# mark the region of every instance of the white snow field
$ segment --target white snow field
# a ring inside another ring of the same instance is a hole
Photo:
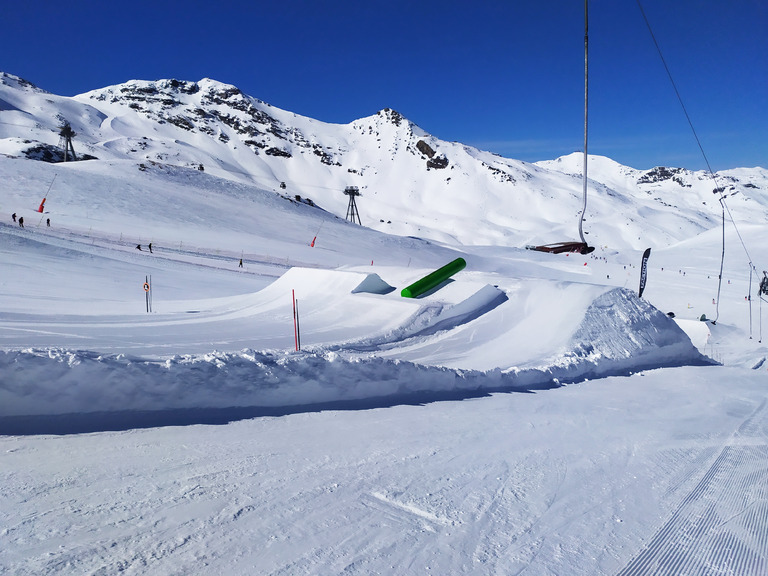
[[[748,278],[744,270],[726,268],[718,324],[698,320],[715,314],[718,235],[652,253],[645,298],[637,299],[639,252],[598,249],[593,255],[547,255],[517,248],[481,247],[462,251],[468,266],[445,285],[421,298],[401,298],[401,288],[455,257],[459,252],[412,238],[388,237],[328,216],[314,248],[308,246],[318,212],[285,201],[268,212],[259,202],[243,203],[239,215],[209,196],[211,222],[235,221],[230,227],[197,222],[194,208],[142,212],[143,232],[121,232],[122,219],[88,211],[89,179],[72,177],[83,198],[75,206],[41,215],[27,209],[24,229],[7,220],[0,225],[0,342],[0,475],[0,566],[4,573],[267,574],[714,574],[759,574],[768,571],[768,382],[757,301],[752,303],[754,334],[749,338]],[[55,168],[65,182],[71,167],[0,158],[4,173],[16,181],[45,179]],[[273,238],[236,223],[242,213],[257,222],[282,221],[285,234]],[[302,351],[295,351],[292,291],[298,301]],[[3,206],[33,204],[32,199],[6,193]],[[143,282],[151,276],[152,311],[148,314]],[[122,200],[137,207],[148,200],[137,193]]]
[[[559,242],[576,223],[579,183],[572,157],[530,166],[526,202],[550,185],[574,198],[559,204],[540,198],[538,221],[509,217],[516,201],[487,199],[480,218],[464,195],[443,194],[432,213],[405,194],[378,203],[389,211],[378,231],[343,220],[344,207],[319,207],[263,186],[174,163],[115,158],[53,164],[18,157],[19,138],[0,131],[0,434],[0,574],[387,574],[768,575],[768,347],[763,342],[763,300],[756,294],[760,271],[767,268],[763,169],[748,171],[751,197],[733,197],[733,222],[726,222],[722,282],[718,282],[723,234],[714,209],[686,196],[697,193],[676,183],[654,187],[659,203],[619,188],[630,170],[595,157],[599,211],[588,226],[598,248],[591,255],[553,255],[523,249],[529,238]],[[402,288],[460,256],[467,267],[419,298],[402,298]],[[88,117],[111,127],[135,126],[135,118],[75,107],[80,97],[66,101],[78,112],[78,132],[88,133]],[[33,131],[38,121],[6,94],[0,113]],[[641,253],[652,245],[645,293],[638,298]],[[415,170],[389,174],[377,185],[417,179]],[[399,235],[385,235],[386,218],[397,214]],[[104,138],[99,151],[132,144]],[[173,134],[167,124],[156,125],[169,147]],[[276,178],[300,180],[303,165]],[[298,304],[299,350],[294,325],[294,295]]]

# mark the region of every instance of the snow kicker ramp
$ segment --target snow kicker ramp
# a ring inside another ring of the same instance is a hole
[[[504,287],[458,282],[422,300],[405,299],[385,288],[386,282],[363,273],[308,270],[293,270],[261,292],[242,299],[239,304],[204,321],[216,327],[222,315],[246,319],[255,333],[280,329],[283,345],[278,349],[244,348],[236,352],[213,352],[156,358],[56,347],[0,352],[0,433],[73,431],[65,419],[50,419],[51,415],[109,414],[96,427],[128,427],[186,422],[183,411],[189,411],[191,421],[208,421],[214,413],[223,421],[262,414],[324,408],[375,406],[477,395],[492,391],[541,389],[565,383],[659,367],[712,363],[699,353],[675,322],[627,290],[580,284],[535,281]],[[292,351],[291,290],[297,294],[305,351]],[[143,414],[139,420],[114,418],[115,413]],[[205,329],[193,321],[184,330]],[[75,431],[93,429],[85,423]],[[361,285],[372,290],[360,292]]]

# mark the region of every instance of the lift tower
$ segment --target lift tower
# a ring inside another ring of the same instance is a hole
[[[349,196],[349,202],[346,217],[346,219],[351,221],[354,223],[356,218],[359,225],[361,225],[359,214],[356,204],[355,198],[360,195],[358,187],[354,186],[347,186],[344,191],[344,194]]]
[[[63,149],[64,153],[64,161],[67,162],[69,153],[71,152],[72,160],[77,160],[73,146],[72,140],[76,134],[71,127],[72,126],[66,120],[60,129],[60,138],[59,147]]]

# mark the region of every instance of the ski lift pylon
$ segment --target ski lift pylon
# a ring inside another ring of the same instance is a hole
[[[584,0],[584,20],[585,24],[584,43],[584,140],[583,163],[583,204],[579,219],[578,226],[580,241],[570,241],[534,246],[527,246],[528,249],[556,254],[573,252],[583,254],[587,254],[593,252],[595,248],[593,246],[589,246],[584,237],[583,226],[584,217],[586,212],[587,198],[587,172],[588,150],[588,0]]]

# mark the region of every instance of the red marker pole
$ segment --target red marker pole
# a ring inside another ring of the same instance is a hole
[[[57,175],[55,173],[52,181],[37,210],[38,213],[43,213],[44,209],[44,205],[46,201],[48,193],[49,193],[51,189]]]
[[[323,226],[325,221],[323,220],[320,225],[311,243],[310,242],[310,247],[314,247],[317,237],[322,229]]]

